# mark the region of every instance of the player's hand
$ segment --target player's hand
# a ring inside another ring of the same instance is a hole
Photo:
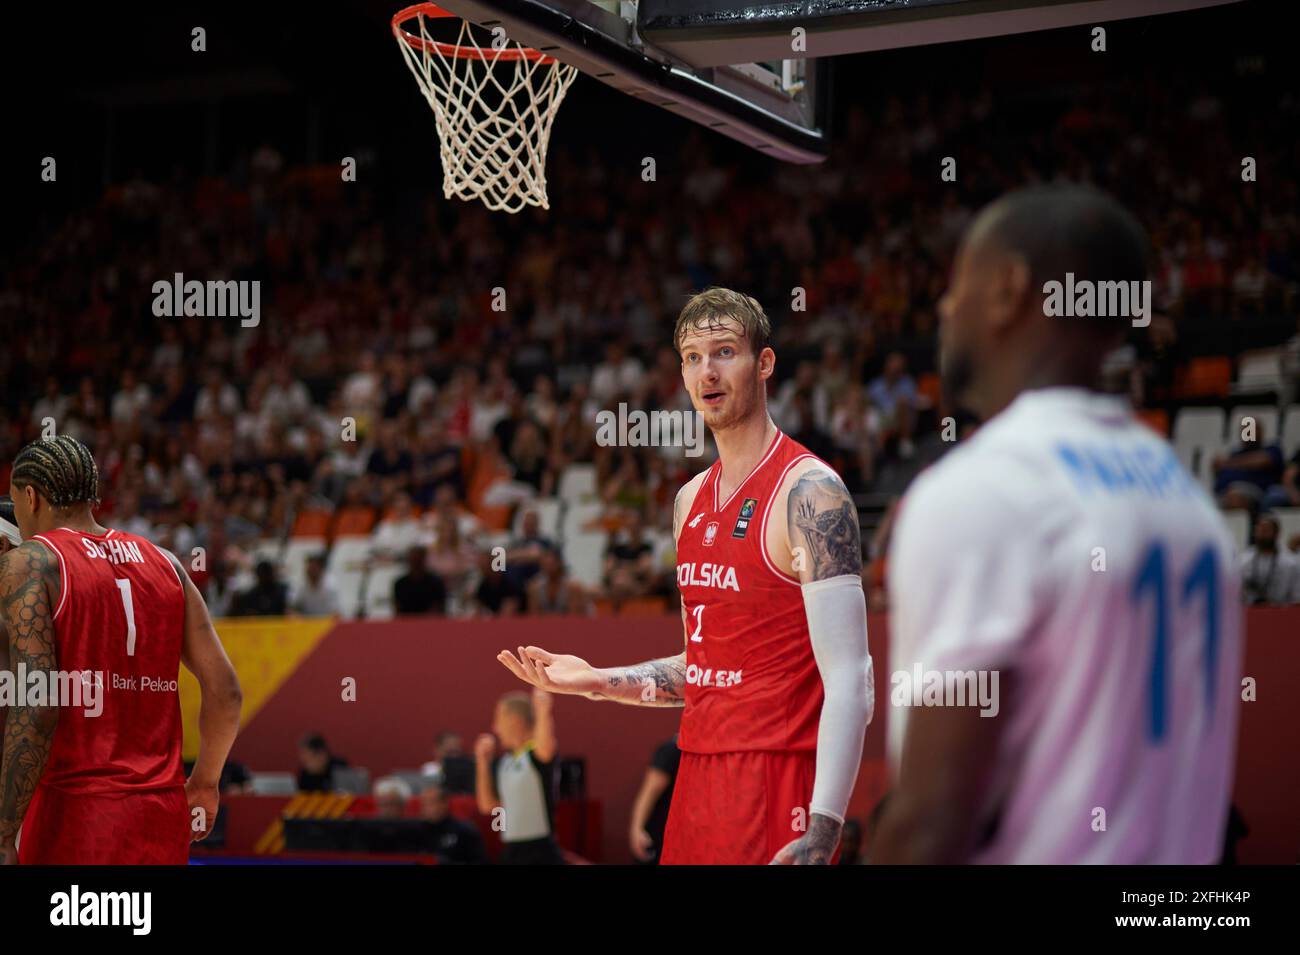
[[[219,805],[219,789],[217,784],[198,782],[192,779],[187,781],[185,789],[190,812],[191,842],[198,842],[206,838],[215,822]]]
[[[595,668],[577,656],[552,654],[539,647],[518,647],[518,658],[507,649],[499,653],[497,659],[518,678],[535,687],[554,693],[585,695],[595,692],[600,688],[600,678]]]
[[[18,865],[18,855],[15,846],[11,843],[0,846],[0,865]]]
[[[629,844],[632,855],[639,861],[648,862],[654,857],[654,841],[650,834],[643,829],[633,829],[630,833]]]
[[[490,761],[496,752],[497,744],[495,736],[490,733],[482,733],[476,738],[474,749],[476,758],[481,761]]]
[[[842,825],[831,817],[814,812],[810,817],[809,829],[803,836],[789,843],[777,852],[770,864],[779,865],[828,865],[839,843]]]

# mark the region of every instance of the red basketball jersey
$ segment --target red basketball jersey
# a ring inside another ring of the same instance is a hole
[[[60,527],[34,537],[56,553],[60,567],[61,593],[54,612],[58,671],[82,671],[82,681],[99,680],[102,712],[90,716],[87,707],[63,707],[41,784],[72,793],[100,793],[147,790],[184,784],[178,680],[184,625],[184,591],[175,565],[148,539],[112,529],[100,536]]]
[[[743,751],[815,751],[823,691],[812,650],[799,580],[775,567],[765,550],[764,541],[768,521],[782,516],[770,514],[773,500],[790,469],[798,462],[816,458],[780,431],[751,473],[726,500],[719,500],[720,461],[709,470],[683,519],[677,546],[677,576],[686,614],[687,687],[678,743],[684,753],[717,753]]]

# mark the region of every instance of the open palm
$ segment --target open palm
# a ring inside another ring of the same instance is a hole
[[[596,670],[584,660],[574,655],[553,654],[543,649],[531,646],[518,648],[518,656],[505,649],[496,658],[518,678],[534,686],[550,692],[583,695],[595,692],[599,687],[599,676]]]

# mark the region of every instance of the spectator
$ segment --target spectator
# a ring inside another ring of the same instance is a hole
[[[309,733],[300,740],[298,751],[299,767],[297,782],[298,790],[302,792],[330,791],[334,789],[334,770],[349,766],[346,760],[332,753],[324,737],[318,733]]]
[[[624,343],[616,340],[605,345],[605,360],[596,366],[591,375],[590,392],[592,398],[603,408],[613,409],[615,403],[620,396],[636,390],[645,373],[642,364],[634,357],[627,355]]]
[[[224,561],[215,561],[205,577],[201,589],[211,617],[215,619],[234,615],[233,610],[235,594],[232,588],[231,578],[232,568],[230,564]],[[196,586],[200,583],[196,580]]]
[[[422,424],[419,432],[413,470],[413,493],[416,504],[421,507],[428,507],[434,504],[439,492],[445,487],[453,500],[463,497],[465,489],[461,466],[461,451],[448,441],[445,428],[441,422],[435,421]]]
[[[1278,508],[1300,506],[1300,457],[1300,450],[1298,450],[1286,465],[1279,483],[1270,487],[1263,497],[1263,510],[1272,510]]]
[[[263,560],[256,564],[256,581],[250,589],[236,594],[230,612],[231,616],[279,616],[285,614],[287,607],[287,586],[276,579],[276,567],[271,561]]]
[[[542,496],[550,496],[554,490],[555,481],[554,474],[548,466],[548,455],[546,439],[540,426],[535,422],[525,419],[518,424],[510,441],[508,459],[513,471],[513,480],[529,486]]]
[[[65,412],[69,406],[70,401],[69,397],[61,393],[60,385],[57,377],[51,375],[46,378],[44,394],[33,404],[30,419],[31,426],[36,429],[45,429],[47,419],[57,424],[63,421]]]
[[[458,734],[448,731],[439,732],[435,741],[434,760],[424,764],[420,769],[423,774],[436,777],[447,792],[455,794],[473,794],[475,785],[474,768],[474,760],[464,754],[461,738]]]
[[[526,588],[527,584],[540,569],[543,550],[557,548],[556,542],[541,533],[540,518],[535,510],[530,509],[524,511],[521,523],[521,534],[510,543],[506,553],[506,571],[521,588]]]
[[[555,550],[548,549],[543,552],[539,573],[530,580],[528,587],[528,610],[530,614],[587,614],[590,610],[589,597],[581,584],[568,578],[561,555]]]
[[[410,485],[413,462],[411,455],[399,440],[398,426],[395,422],[386,420],[379,424],[377,445],[371,452],[366,464],[366,472],[384,482],[386,486],[404,490]]]
[[[869,393],[872,402],[880,412],[886,437],[896,438],[899,456],[905,459],[912,458],[914,451],[912,440],[915,418],[917,393],[915,382],[907,372],[905,358],[901,352],[892,352],[887,357],[883,373],[870,384]]]
[[[554,381],[546,375],[536,375],[532,389],[525,401],[526,412],[545,432],[553,429],[558,422],[559,408]]]
[[[361,442],[354,440],[338,441],[333,452],[328,455],[325,462],[319,468],[314,478],[315,490],[321,495],[332,501],[338,501],[348,486],[365,474],[369,455]]]
[[[479,582],[473,593],[474,606],[480,614],[491,616],[513,616],[521,612],[524,602],[524,592],[518,581],[508,573],[508,565],[498,568],[497,563],[498,558],[490,551],[479,552]],[[506,560],[505,555],[501,553],[501,559]]]
[[[472,541],[482,528],[480,521],[463,503],[456,495],[452,487],[448,485],[442,485],[436,493],[432,510],[424,515],[424,525],[436,536],[439,521],[449,519],[454,522],[461,538]]]
[[[442,580],[450,603],[458,610],[468,602],[471,577],[478,566],[478,553],[470,542],[462,538],[459,523],[451,513],[441,512],[436,519],[436,537],[428,559],[429,568]]]
[[[420,817],[433,825],[430,835],[431,847],[442,864],[484,865],[488,861],[482,838],[475,826],[452,815],[447,790],[437,783],[429,783],[420,792]]]
[[[138,381],[135,373],[130,367],[122,371],[119,381],[119,389],[113,396],[111,403],[111,418],[116,425],[125,426],[137,425],[147,412],[151,399],[149,388],[145,383]]]
[[[149,520],[139,512],[139,497],[133,490],[125,490],[114,502],[113,515],[113,526],[118,530],[156,540],[155,529]]]
[[[219,791],[222,796],[248,794],[253,792],[252,774],[244,764],[228,759],[223,767],[219,781]]]
[[[603,499],[612,509],[637,510],[645,508],[649,501],[650,495],[646,480],[646,461],[631,448],[622,448],[616,459],[617,464],[610,474],[599,476],[598,481]]]
[[[843,343],[837,340],[825,343],[813,387],[814,407],[822,412],[817,421],[818,426],[824,429],[830,429],[830,418],[829,411],[838,405],[851,381],[849,365],[845,358],[845,348]]]
[[[381,404],[382,396],[382,382],[375,353],[366,350],[360,356],[358,367],[345,381],[342,388],[342,401],[345,407],[356,410],[358,420],[373,420]]]
[[[264,403],[271,418],[278,423],[287,424],[305,420],[311,409],[311,398],[305,384],[294,377],[291,364],[287,361],[281,361],[276,364],[263,398]]]
[[[654,544],[646,537],[643,518],[637,510],[629,513],[625,530],[611,536],[607,546],[604,561],[604,569],[606,592],[615,603],[631,598],[644,596],[651,592],[655,584],[655,569],[653,563]]]
[[[393,496],[391,509],[376,526],[371,539],[374,553],[378,556],[394,557],[405,553],[413,546],[431,543],[432,535],[425,531],[416,513],[411,496],[404,492],[398,492]]]
[[[806,447],[810,452],[824,459],[832,459],[835,455],[835,447],[830,437],[818,423],[818,417],[814,410],[814,393],[809,390],[798,390],[791,397],[790,413],[792,419],[798,426],[788,434],[792,439]]]
[[[1254,313],[1260,312],[1271,283],[1269,273],[1264,268],[1258,255],[1252,255],[1244,260],[1233,275],[1232,286],[1236,305],[1240,311]]]
[[[1273,604],[1274,605],[1300,603],[1300,565],[1294,556],[1279,549],[1278,540],[1281,525],[1273,514],[1263,513],[1257,519],[1254,527],[1253,544],[1240,555],[1240,566],[1243,584],[1243,599],[1247,605]]]
[[[788,434],[814,430],[822,427],[829,421],[829,409],[822,403],[826,396],[826,391],[817,388],[818,368],[815,362],[808,360],[798,362],[795,373],[779,386],[771,410],[771,415],[778,426]]]
[[[195,421],[203,423],[219,419],[233,418],[240,410],[240,400],[238,392],[225,378],[221,369],[214,367],[207,370],[204,376],[204,382],[195,395],[192,413]]]
[[[396,819],[405,816],[407,803],[413,795],[412,789],[407,782],[397,776],[386,776],[376,780],[372,788],[372,792],[375,808],[375,817],[385,819]]]
[[[1230,454],[1216,456],[1212,464],[1214,475],[1214,490],[1223,509],[1237,509],[1254,510],[1259,506],[1268,490],[1279,484],[1283,475],[1283,453],[1277,443],[1265,443],[1261,427],[1253,433],[1249,439],[1243,439],[1237,449]]]
[[[293,612],[309,616],[326,616],[338,613],[338,598],[334,581],[327,576],[325,569],[325,559],[323,554],[313,554],[306,559],[304,581],[291,593],[290,606]]]
[[[394,583],[393,597],[395,613],[399,615],[422,615],[433,614],[442,615],[446,613],[447,590],[442,580],[428,571],[425,547],[416,544],[407,550],[407,573],[397,579]]]
[[[874,480],[874,462],[881,429],[881,417],[878,411],[870,405],[863,387],[857,384],[851,384],[843,391],[831,415],[830,432],[837,450],[849,459],[852,465],[849,473],[844,476],[849,487],[861,484],[869,485]]]

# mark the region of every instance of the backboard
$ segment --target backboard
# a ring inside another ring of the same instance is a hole
[[[973,39],[1155,15],[1229,3],[1237,0],[443,0],[441,6],[484,28],[501,27],[510,40],[531,46],[629,95],[662,107],[786,162],[815,163],[825,158],[829,148],[830,59],[841,54]]]
[[[790,54],[792,29],[800,26],[806,32],[805,56],[823,58],[852,53],[959,41],[1143,17],[1230,3],[1238,0],[767,0],[639,0],[638,27],[640,37],[666,54],[680,57],[699,67],[738,59],[763,60]]]
[[[625,0],[439,0],[442,7],[487,29],[500,26],[509,39],[548,54],[633,97],[671,111],[783,161],[812,164],[825,158],[829,146],[825,129],[828,96],[822,62],[793,54],[760,62],[737,60],[733,63],[698,66],[686,58],[665,52],[641,39],[637,25],[637,2]]]

